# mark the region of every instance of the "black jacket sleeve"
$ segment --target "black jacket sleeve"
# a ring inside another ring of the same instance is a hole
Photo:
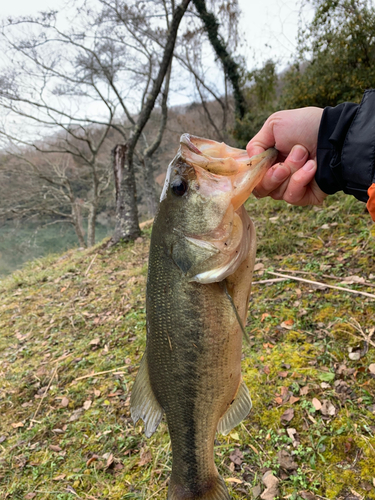
[[[333,108],[329,107],[324,109],[319,130],[317,152],[317,172],[315,178],[322,191],[328,194],[332,194],[340,190],[352,195],[365,203],[368,199],[367,189],[375,182],[375,90],[367,90],[364,95],[361,104],[343,103]]]

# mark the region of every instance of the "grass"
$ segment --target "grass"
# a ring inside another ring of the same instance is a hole
[[[169,437],[164,420],[152,438],[146,439],[141,425],[134,427],[129,414],[129,396],[145,344],[145,289],[149,235],[147,230],[137,242],[108,250],[100,245],[85,251],[72,250],[60,256],[47,257],[31,262],[0,283],[0,493],[4,499],[165,499],[171,464]],[[368,337],[375,325],[375,299],[290,280],[254,284],[247,327],[250,343],[244,346],[243,375],[252,395],[253,409],[248,418],[226,437],[218,435],[215,450],[216,462],[234,500],[249,498],[262,483],[262,474],[271,469],[279,479],[280,498],[375,499],[375,349]],[[323,208],[297,208],[269,200],[250,200],[248,208],[257,226],[259,245],[254,281],[273,280],[275,271],[335,285],[349,276],[359,276],[365,283],[350,283],[347,287],[375,294],[375,228],[361,203],[344,196],[332,196]],[[292,463],[282,459],[282,453],[287,453]]]

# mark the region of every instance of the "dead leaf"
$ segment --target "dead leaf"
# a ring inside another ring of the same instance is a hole
[[[279,496],[279,491],[278,486],[279,480],[273,475],[272,471],[268,471],[263,475],[262,480],[266,487],[265,491],[261,494],[261,499],[264,500],[272,500],[276,497]]]
[[[289,437],[292,441],[292,443],[294,447],[298,445],[296,437],[297,433],[297,432],[295,428],[287,428],[287,433]]]
[[[303,396],[308,394],[309,390],[310,390],[308,385],[305,386],[300,389],[300,395]]]
[[[98,455],[94,455],[86,462],[86,466],[89,467],[93,462],[98,460],[99,456],[98,458]]]
[[[312,400],[312,404],[317,411],[321,410],[322,406],[321,402],[316,398],[313,398]]]
[[[69,398],[68,398],[64,396],[61,401],[60,404],[62,407],[66,407],[68,406],[70,401]]]
[[[70,493],[71,493],[77,497],[78,497],[78,495],[74,488],[72,486],[68,485],[67,484],[66,491]]]
[[[253,453],[259,454],[259,452],[253,445],[249,444],[249,447],[255,452]]]
[[[230,454],[229,458],[231,461],[232,462],[237,465],[241,465],[243,461],[243,455],[241,451],[237,448],[235,448],[235,450]]]
[[[90,341],[89,345],[91,345],[95,346],[99,345],[101,340],[99,339],[101,338],[97,337]]]
[[[266,318],[272,316],[268,313],[263,313],[261,317],[261,321],[262,323],[265,319]]]
[[[53,478],[53,481],[57,481],[64,480],[66,476],[66,474],[61,474]]]
[[[252,497],[254,499],[255,499],[260,496],[261,492],[261,487],[259,484],[251,489]]]
[[[281,405],[283,403],[283,399],[280,397],[275,397],[275,402],[279,405]]]
[[[358,276],[346,276],[339,284],[347,285],[349,284],[362,283],[362,284],[366,282],[365,278]]]
[[[24,423],[20,422],[16,423],[11,423],[11,425],[14,429],[22,427],[24,427]]]
[[[100,397],[101,393],[101,392],[100,390],[94,389],[94,396],[96,397]]]
[[[292,329],[294,324],[294,320],[292,319],[288,319],[284,321],[280,324],[280,328],[281,327],[285,329],[291,330]]]
[[[328,400],[323,400],[321,411],[322,414],[328,416],[334,416],[336,413],[336,409],[334,405]]]
[[[303,491],[298,494],[305,500],[315,500],[318,498],[311,492],[307,491]]]
[[[289,399],[289,403],[292,404],[293,404],[301,399],[298,397],[296,397],[292,395]]]
[[[294,461],[289,453],[285,450],[280,450],[277,455],[278,461],[281,467],[287,470],[297,470],[298,466],[298,464]]]
[[[263,270],[265,266],[264,265],[264,264],[260,262],[256,264],[255,264],[253,269],[255,272],[258,271]]]
[[[152,460],[152,455],[150,450],[142,449],[140,455],[140,461],[138,462],[138,466],[143,466],[151,462]]]
[[[264,366],[263,370],[266,375],[267,373],[267,376],[270,372],[270,368],[268,366]]]
[[[282,372],[278,372],[278,376],[281,378],[286,378],[288,375],[288,371],[280,371]]]
[[[83,407],[86,411],[87,410],[91,407],[92,401],[90,400],[86,400],[83,405]]]
[[[27,493],[24,498],[27,500],[31,500],[31,499],[35,498],[36,494],[37,493],[35,493],[29,492],[31,493]]]
[[[107,458],[106,465],[107,469],[108,468],[112,465],[114,461],[114,457],[112,453],[111,452]],[[103,457],[104,459],[104,454]]]
[[[53,451],[58,452],[62,451],[62,448],[60,446],[56,445],[50,445],[49,448]]]
[[[375,363],[371,363],[373,364],[370,364],[368,368],[371,374],[375,375]]]
[[[83,409],[81,408],[77,408],[79,409],[74,410],[68,421],[71,422],[73,422],[79,419],[80,418],[83,411]]]
[[[237,478],[233,477],[229,478],[226,478],[225,481],[230,483],[243,484],[243,481]]]
[[[283,421],[290,422],[294,417],[294,409],[292,408],[288,408],[281,416],[281,420]]]
[[[3,435],[1,436],[0,437],[0,444],[4,442],[7,438],[7,436]]]

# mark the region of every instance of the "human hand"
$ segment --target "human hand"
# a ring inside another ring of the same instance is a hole
[[[259,132],[251,139],[246,148],[250,157],[260,153],[271,147],[275,147],[279,152],[279,162],[269,169],[263,179],[256,187],[253,193],[257,198],[269,196],[277,200],[284,200],[290,204],[303,206],[308,204],[319,205],[327,195],[321,190],[314,179],[317,167],[316,156],[318,133],[323,109],[315,107],[308,107],[299,109],[276,112],[269,117]]]

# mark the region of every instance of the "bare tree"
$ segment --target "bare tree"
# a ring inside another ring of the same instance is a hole
[[[21,156],[26,147],[45,154],[65,154],[73,158],[76,166],[83,169],[90,188],[82,206],[88,219],[88,246],[95,242],[95,223],[99,201],[108,185],[108,161],[103,160],[114,142],[124,146],[114,157],[122,161],[112,163],[115,168],[115,186],[118,190],[116,226],[112,242],[134,239],[139,233],[135,176],[135,164],[143,165],[143,188],[150,213],[154,215],[157,205],[154,186],[153,157],[160,145],[167,122],[168,97],[172,80],[172,59],[174,55],[176,72],[183,70],[193,76],[207,118],[219,139],[225,137],[229,105],[227,97],[221,98],[222,91],[209,83],[202,64],[179,47],[187,47],[189,39],[196,40],[194,52],[203,38],[202,13],[188,8],[192,0],[182,0],[177,6],[174,0],[156,0],[152,2],[113,0],[82,1],[73,3],[66,12],[47,12],[35,17],[28,17],[4,22],[1,32],[3,67],[7,66],[0,84],[0,102],[3,115],[0,133],[7,142],[8,150]],[[222,110],[222,124],[216,124],[207,99],[208,95],[216,99]],[[181,37],[182,44],[176,44],[178,31],[182,22],[183,26]],[[79,198],[76,193],[72,193],[69,201]],[[218,38],[218,25],[216,21],[216,36]],[[222,4],[213,0],[212,5]],[[31,172],[36,172],[30,163]]]
[[[159,145],[165,127],[171,63],[178,28],[190,0],[182,0],[180,5],[163,1],[155,2],[146,17],[144,11],[145,5],[135,2],[125,4],[115,1],[100,0],[92,5],[85,3],[79,5],[67,28],[56,12],[49,12],[35,18],[24,18],[7,22],[2,27],[2,41],[8,49],[2,53],[10,62],[0,85],[0,95],[4,122],[0,132],[7,141],[11,152],[17,146],[19,155],[23,146],[48,154],[66,153],[90,171],[90,199],[85,201],[88,208],[88,246],[93,244],[98,201],[107,183],[107,165],[100,164],[100,157],[111,130],[116,132],[117,136],[127,147],[126,159],[129,172],[129,185],[123,185],[124,175],[116,186],[127,191],[120,223],[116,228],[114,240],[135,238],[139,233],[134,173],[134,154],[146,165]],[[164,83],[158,129],[149,145],[142,134]],[[164,49],[151,40],[157,31]],[[140,138],[144,142],[143,151],[135,151]],[[45,138],[49,133],[51,140]]]

